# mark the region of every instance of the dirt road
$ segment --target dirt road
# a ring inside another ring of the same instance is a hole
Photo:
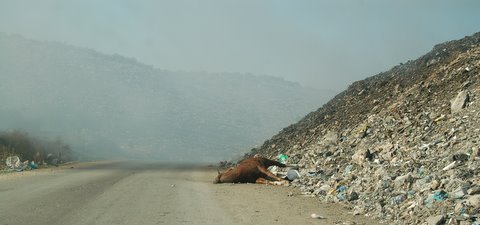
[[[211,184],[217,170],[203,168],[162,166],[154,163],[138,163],[111,162],[107,163],[97,163],[69,166],[64,169],[49,171],[41,171],[22,176],[0,175],[0,225],[72,224],[113,224],[117,225],[128,224],[270,224],[335,224],[339,222],[355,221],[359,224],[378,224],[364,217],[348,215],[339,205],[321,204],[317,199],[300,196],[297,191],[290,187],[269,186],[250,184]],[[323,216],[327,219],[310,219],[312,212]]]

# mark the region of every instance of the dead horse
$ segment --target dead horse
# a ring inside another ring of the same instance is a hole
[[[218,175],[213,183],[248,183],[271,184],[278,185],[287,184],[288,181],[280,178],[271,173],[268,169],[268,167],[273,166],[286,167],[286,165],[282,163],[259,156],[255,156],[257,157],[250,158],[243,161],[236,167],[228,169],[225,173],[221,173],[218,170]]]

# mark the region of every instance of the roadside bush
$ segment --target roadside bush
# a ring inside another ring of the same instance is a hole
[[[19,156],[22,161],[29,160],[38,163],[49,162],[56,159],[56,162],[60,163],[72,160],[73,155],[69,145],[64,143],[60,139],[50,140],[39,139],[31,136],[28,133],[20,131],[10,131],[8,132],[0,132],[0,168],[5,167],[5,161],[7,157],[15,155]]]

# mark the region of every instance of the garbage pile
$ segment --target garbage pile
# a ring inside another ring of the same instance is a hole
[[[356,215],[371,216],[392,224],[480,224],[480,94],[480,32],[462,39],[437,45],[432,51],[416,60],[397,66],[388,71],[355,83],[315,112],[311,113],[299,122],[288,127],[256,149],[245,156],[260,154],[273,158],[283,154],[288,156],[286,163],[299,164],[299,176],[291,183],[304,193],[328,202],[342,202]]]
[[[27,160],[23,162],[21,162],[20,158],[17,156],[11,156],[6,159],[6,163],[7,169],[14,171],[21,172],[25,170],[33,170],[38,168],[38,165],[33,161],[30,162]]]

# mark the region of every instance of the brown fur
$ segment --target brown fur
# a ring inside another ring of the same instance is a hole
[[[219,173],[214,182],[215,183],[250,183],[273,184],[280,184],[287,183],[289,182],[276,176],[270,172],[267,168],[273,166],[286,167],[286,165],[279,162],[268,159],[260,156],[255,156],[257,157],[250,158],[243,161],[236,167],[229,169],[223,173]]]

